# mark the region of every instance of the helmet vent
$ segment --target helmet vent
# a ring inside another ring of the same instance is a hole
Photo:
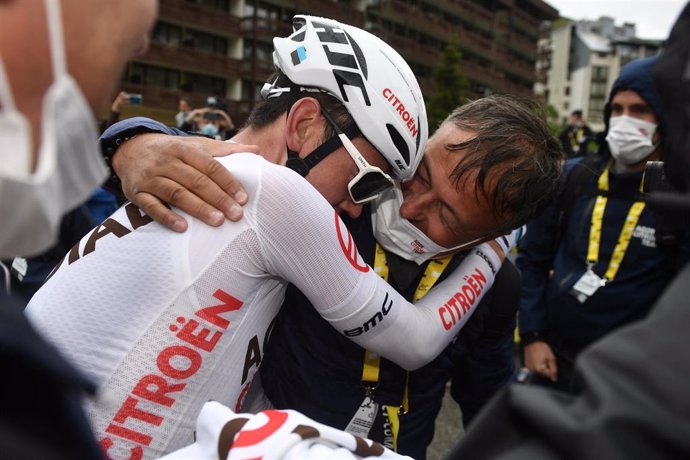
[[[300,42],[304,41],[306,34],[306,30],[303,30],[303,31],[290,37],[292,41],[299,42]]]
[[[405,164],[409,166],[410,162],[410,153],[407,144],[402,136],[394,126],[390,124],[386,124],[386,127],[391,138],[391,139],[405,162]]]
[[[419,153],[419,149],[422,136],[416,136],[416,153]],[[421,127],[419,119],[417,119],[417,124],[418,128],[420,125]]]
[[[363,53],[357,42],[353,39],[351,35],[346,32],[345,33],[350,43],[356,59],[359,65],[359,67],[365,80],[368,79],[368,72],[367,63]]]

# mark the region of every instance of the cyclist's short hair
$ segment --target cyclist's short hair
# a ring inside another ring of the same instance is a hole
[[[349,125],[354,122],[353,118],[342,103],[336,98],[325,92],[317,90],[313,91],[302,89],[298,86],[292,84],[284,74],[276,74],[268,81],[275,81],[277,77],[276,86],[283,87],[292,87],[292,91],[300,91],[297,96],[290,94],[292,92],[286,92],[279,96],[268,98],[257,105],[252,111],[247,119],[246,126],[257,128],[261,128],[266,126],[273,122],[281,116],[286,116],[293,103],[298,99],[305,97],[312,97],[319,101],[320,105],[326,109],[340,128],[344,129]],[[325,123],[325,128],[323,141],[335,135],[335,131],[329,123]]]

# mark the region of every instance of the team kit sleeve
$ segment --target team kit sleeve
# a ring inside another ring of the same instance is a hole
[[[469,318],[492,283],[502,261],[487,243],[474,249],[448,278],[440,283],[415,305],[409,303],[374,272],[361,258],[351,236],[335,211],[318,192],[299,176],[285,168],[267,166],[259,194],[256,217],[261,250],[271,273],[282,277],[295,285],[306,295],[322,317],[340,332],[361,346],[378,353],[406,369],[416,369],[431,361],[446,347]]]

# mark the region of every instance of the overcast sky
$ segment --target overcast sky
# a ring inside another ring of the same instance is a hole
[[[562,16],[574,19],[597,19],[601,16],[613,17],[616,25],[620,25],[624,22],[630,22],[635,23],[638,38],[657,39],[664,39],[668,37],[671,27],[687,2],[687,0],[543,0],[557,9]]]

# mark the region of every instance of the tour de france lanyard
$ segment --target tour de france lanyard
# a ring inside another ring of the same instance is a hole
[[[450,262],[453,256],[447,256],[440,259],[430,261],[415,291],[412,302],[416,302],[425,296],[438,280]],[[368,396],[372,396],[379,382],[380,359],[379,355],[368,350],[365,350],[365,355],[362,376],[362,384],[366,391]],[[406,379],[402,402],[399,407],[391,406],[386,406],[389,416],[395,441],[397,441],[397,434],[399,425],[398,420],[398,415],[405,414],[409,411],[409,372],[406,372]],[[374,269],[377,274],[387,282],[389,275],[389,270],[386,253],[377,242],[375,252]]]
[[[601,287],[609,282],[613,281],[619,269],[630,243],[635,228],[645,207],[644,201],[635,201],[631,207],[628,213],[616,245],[614,249],[607,269],[601,281]],[[587,257],[587,267],[588,271],[593,271],[594,265],[598,262],[599,257],[603,219],[608,197],[603,194],[599,194],[596,199],[592,214]],[[609,171],[611,163],[610,161],[598,179],[598,191],[609,192]],[[642,181],[639,188],[642,192]]]

